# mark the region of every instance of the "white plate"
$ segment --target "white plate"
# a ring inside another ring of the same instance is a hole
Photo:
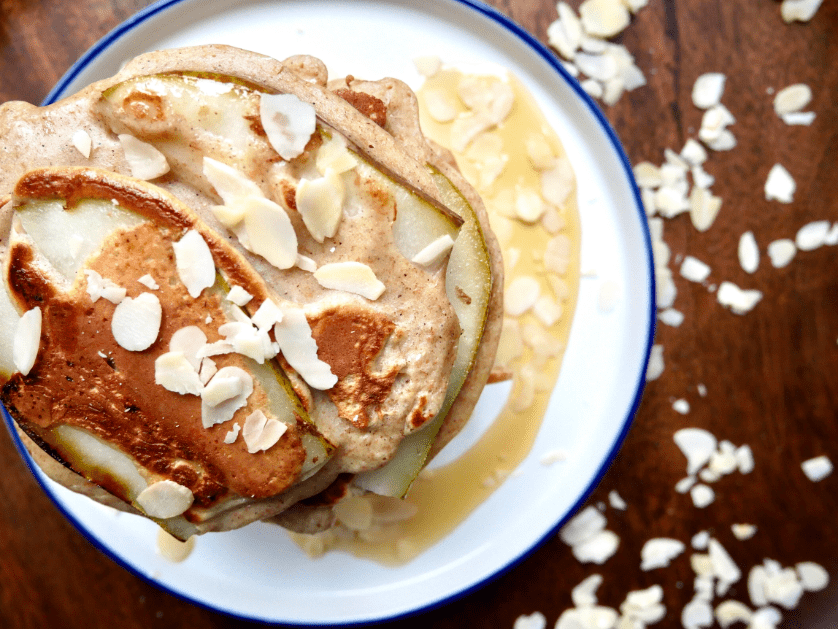
[[[177,595],[228,614],[262,621],[305,624],[342,624],[382,620],[434,606],[474,588],[514,564],[556,530],[590,492],[609,465],[627,431],[639,400],[654,329],[654,287],[648,231],[627,159],[604,117],[550,54],[525,31],[492,9],[465,0],[388,0],[342,2],[338,0],[169,0],[148,8],[104,38],[72,68],[48,98],[55,99],[116,72],[124,61],[147,50],[203,43],[228,43],[281,58],[305,52],[321,57],[338,77],[350,73],[370,79],[395,75],[415,85],[420,81],[411,59],[432,53],[455,65],[492,63],[512,70],[537,99],[572,159],[577,173],[582,224],[582,269],[592,273],[582,279],[576,315],[562,371],[534,448],[516,476],[509,479],[449,536],[407,565],[390,568],[335,552],[312,562],[277,527],[258,523],[235,532],[200,537],[193,554],[182,564],[171,564],[156,552],[156,526],[138,517],[118,514],[54,485],[36,470],[37,477],[61,509],[90,540],[123,565]],[[491,422],[506,390],[501,386],[488,387],[465,439],[472,438]],[[604,281],[617,285],[621,297],[612,311],[603,313],[596,302]],[[538,462],[545,451],[564,449],[570,457],[562,463],[546,467]]]

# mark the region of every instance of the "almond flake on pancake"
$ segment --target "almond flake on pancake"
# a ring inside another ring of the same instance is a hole
[[[87,282],[86,291],[94,303],[101,297],[115,304],[119,304],[126,296],[127,292],[125,288],[121,287],[109,279],[103,277],[97,272],[88,268],[84,272]]]
[[[161,287],[159,285],[153,278],[149,273],[140,277],[137,281],[145,286],[150,289],[157,290]]]
[[[222,340],[211,343],[204,345],[198,353],[198,357],[202,359],[213,356],[228,354],[234,351],[232,343],[226,340]]]
[[[253,391],[253,380],[249,373],[238,367],[232,366],[227,366],[218,370],[211,380],[205,385],[201,396],[202,400],[202,423],[205,428],[228,421],[233,418],[236,411],[246,405],[247,399]]]
[[[218,371],[215,361],[210,358],[205,357],[201,361],[199,376],[201,383],[205,385]]]
[[[40,307],[36,307],[23,314],[16,324],[13,341],[13,349],[12,354],[14,367],[24,376],[28,375],[35,363],[40,345],[42,321],[42,313]]]
[[[376,276],[370,267],[362,263],[351,261],[323,264],[312,274],[318,283],[325,288],[344,291],[360,295],[371,300],[375,300],[382,295],[386,287]]]
[[[198,326],[187,326],[176,331],[170,339],[169,348],[171,352],[181,352],[196,372],[198,371],[201,365],[201,359],[198,354],[207,342],[207,338],[204,332]]]
[[[132,174],[136,178],[144,180],[151,180],[159,177],[169,172],[170,168],[165,155],[152,145],[144,142],[129,134],[120,134],[118,137]]]
[[[337,232],[342,217],[345,192],[344,186],[339,174],[333,170],[327,169],[325,174],[321,177],[311,180],[304,178],[300,179],[295,194],[295,202],[298,210],[310,234],[316,241],[321,243],[327,238],[333,237]]]
[[[166,479],[152,484],[147,487],[137,496],[136,501],[148,516],[155,518],[170,518],[178,516],[185,512],[192,505],[194,498],[193,493],[188,488],[173,481]]]
[[[243,307],[252,300],[253,296],[240,286],[234,285],[227,294],[227,299],[238,306]]]
[[[79,129],[73,133],[71,140],[73,145],[79,152],[83,156],[89,159],[91,154],[92,146],[92,140],[88,132],[82,129]]]
[[[156,341],[160,328],[162,316],[162,308],[159,300],[156,295],[145,292],[134,298],[127,297],[117,305],[112,316],[111,327],[114,338],[121,347],[130,351],[142,351],[148,348]]]
[[[219,327],[218,332],[232,345],[233,351],[248,357],[262,365],[266,359],[273,358],[278,352],[278,348],[273,345],[266,329],[260,330],[255,327],[251,321],[247,320],[246,322],[229,322]]]
[[[238,234],[243,246],[254,253],[261,256],[273,265],[280,269],[287,269],[293,267],[297,260],[297,237],[292,224],[285,210],[278,204],[264,197],[248,197],[242,199],[238,202],[244,210],[244,230],[246,234],[246,241]]]
[[[321,175],[325,175],[330,170],[337,174],[341,174],[354,168],[358,163],[357,159],[347,147],[346,138],[334,132],[332,136],[318,149],[315,161],[317,168]]]
[[[329,365],[318,358],[317,353],[317,344],[312,335],[311,328],[302,309],[294,307],[284,307],[283,312],[283,319],[274,326],[274,334],[284,357],[306,382],[311,387],[320,390],[327,390],[333,387],[337,382],[337,376],[333,374]]]
[[[290,160],[302,154],[316,127],[316,115],[314,107],[310,103],[305,103],[292,94],[261,94],[260,101],[260,119],[270,144],[283,159]]]
[[[312,273],[316,271],[318,267],[316,262],[312,259],[308,257],[298,253],[295,265],[298,268],[304,271]]]
[[[193,229],[188,231],[178,242],[173,243],[176,260],[176,265],[179,276],[191,296],[196,299],[204,288],[211,287],[215,282],[216,271],[212,255],[208,246],[200,233]]]
[[[234,443],[237,439],[241,428],[240,424],[237,422],[233,424],[232,429],[227,432],[224,439],[224,444],[230,444]]]
[[[252,454],[261,451],[266,451],[278,442],[287,429],[287,425],[274,418],[268,418],[262,411],[257,409],[247,417],[242,429],[242,435],[245,441],[248,452]]]
[[[449,234],[444,234],[427,245],[413,257],[411,261],[422,266],[427,267],[432,266],[438,262],[450,251],[454,244],[454,241]]]
[[[272,300],[266,299],[260,306],[251,318],[252,323],[260,330],[268,330],[277,323],[281,321],[283,316],[282,311]]]
[[[182,394],[201,395],[203,385],[196,370],[188,358],[180,351],[170,351],[159,356],[155,361],[155,383],[175,393]]]
[[[264,195],[258,185],[238,170],[228,165],[208,157],[203,158],[203,172],[205,176],[226,205],[233,205],[240,199],[248,197],[263,197]]]

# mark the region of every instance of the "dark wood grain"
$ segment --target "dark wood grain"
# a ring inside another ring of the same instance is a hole
[[[816,484],[804,477],[799,462],[824,453],[838,463],[838,278],[835,247],[800,253],[788,268],[774,269],[764,260],[756,274],[748,276],[737,263],[738,236],[751,229],[761,245],[794,234],[805,223],[818,219],[838,220],[838,3],[826,1],[810,24],[783,24],[775,1],[730,2],[723,0],[651,0],[620,39],[633,53],[650,82],[605,110],[632,160],[662,163],[664,147],[679,150],[700,126],[700,113],[689,100],[694,79],[706,71],[722,71],[729,77],[724,102],[736,117],[737,149],[713,155],[707,169],[718,179],[713,191],[725,200],[720,216],[708,232],[695,232],[685,215],[666,222],[665,235],[675,257],[692,254],[712,264],[711,282],[726,280],[764,291],[765,299],[746,317],[721,309],[708,289],[677,277],[677,306],[687,317],[679,328],[659,326],[657,341],[665,347],[666,373],[648,386],[626,444],[590,501],[606,501],[609,490],[617,490],[630,505],[625,512],[608,509],[609,527],[622,537],[619,552],[602,567],[579,565],[560,541],[553,537],[522,562],[481,589],[440,608],[383,626],[404,627],[511,627],[520,614],[543,611],[550,626],[571,603],[569,589],[596,571],[606,578],[599,592],[602,603],[617,607],[628,591],[660,582],[669,614],[657,627],[680,627],[680,610],[693,594],[688,552],[663,571],[641,572],[639,550],[649,537],[672,537],[686,541],[700,529],[712,530],[744,570],[770,556],[786,565],[814,559],[828,568],[833,582],[825,592],[804,595],[798,610],[785,612],[785,627],[838,627],[838,516],[838,473]],[[0,626],[5,628],[178,627],[226,628],[248,624],[197,607],[158,590],[100,554],[61,515],[35,483],[6,435],[0,435]],[[74,60],[110,29],[150,2],[145,0],[0,0],[0,99],[39,102]],[[700,511],[672,487],[684,474],[684,459],[671,440],[674,431],[687,425],[705,427],[718,436],[753,448],[757,467],[751,475],[731,475],[714,484],[716,503]],[[803,81],[813,87],[816,119],[811,127],[787,127],[774,115],[768,90]],[[492,3],[546,42],[546,27],[556,16],[553,0],[496,0]],[[797,192],[791,205],[765,202],[761,188],[773,163],[784,163],[798,182]],[[729,527],[734,522],[756,523],[759,532],[749,541],[736,541]],[[671,408],[675,398],[686,398],[693,408],[685,418]],[[748,602],[743,579],[730,595]],[[698,396],[697,384],[706,385],[708,397]]]

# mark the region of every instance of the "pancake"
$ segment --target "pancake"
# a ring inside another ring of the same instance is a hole
[[[230,47],[208,46],[147,54],[129,63],[119,74],[45,109],[13,102],[0,107],[0,203],[6,300],[0,303],[0,315],[11,323],[0,342],[3,400],[43,470],[63,486],[154,519],[176,537],[234,528],[282,513],[283,524],[300,531],[329,525],[323,510],[349,479],[368,479],[354,486],[402,496],[422,465],[458,431],[471,412],[491,368],[500,328],[501,263],[481,201],[444,155],[421,138],[415,98],[407,87],[395,81],[362,82],[349,78],[328,85],[324,64],[304,55],[282,62]],[[272,138],[265,95],[284,95],[313,109],[313,127],[297,150]],[[196,289],[193,276],[207,273],[185,263],[198,239],[205,244],[214,266],[211,281]],[[20,346],[37,310],[41,323],[33,359],[21,369]],[[147,312],[138,305],[160,308],[159,328],[146,346]],[[70,138],[83,130],[93,150],[87,157]],[[125,307],[106,298],[113,289],[125,289]],[[244,395],[242,402],[223,417],[215,411]],[[233,376],[253,385],[246,396]],[[461,271],[463,256],[476,271]],[[217,373],[202,372],[208,358]]]

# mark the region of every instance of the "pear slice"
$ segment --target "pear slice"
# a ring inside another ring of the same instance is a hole
[[[443,405],[435,418],[420,430],[404,438],[392,460],[379,469],[356,475],[355,484],[376,494],[403,497],[424,465],[434,440],[473,366],[485,325],[493,279],[488,250],[478,218],[472,207],[451,181],[436,169],[431,170],[445,203],[460,214],[464,221],[451,252],[446,273],[446,291],[460,323],[461,334]]]

